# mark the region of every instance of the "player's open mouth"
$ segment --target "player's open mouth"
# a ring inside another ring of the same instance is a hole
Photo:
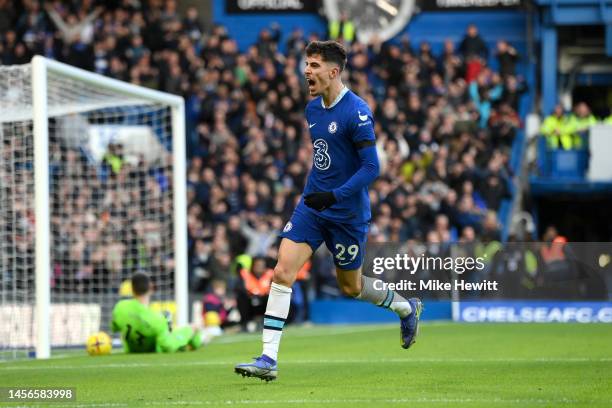
[[[314,87],[316,83],[314,79],[308,78],[307,77],[307,81],[309,88],[310,88]]]

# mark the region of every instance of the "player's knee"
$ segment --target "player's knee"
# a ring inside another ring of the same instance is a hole
[[[273,281],[276,283],[290,288],[293,284],[294,277],[292,273],[285,266],[278,262],[274,269]]]

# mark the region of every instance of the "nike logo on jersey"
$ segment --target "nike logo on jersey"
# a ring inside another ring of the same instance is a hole
[[[368,115],[367,114],[363,115],[362,116],[359,110],[358,112],[358,116],[361,121],[366,121],[368,119]]]
[[[315,126],[317,124],[315,123],[311,123],[313,124],[309,124],[309,128],[311,128]]]

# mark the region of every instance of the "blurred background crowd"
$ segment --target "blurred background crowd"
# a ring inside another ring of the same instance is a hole
[[[208,293],[205,305],[219,311],[237,306],[247,316],[263,305],[277,249],[278,235],[300,197],[312,159],[312,149],[303,111],[308,100],[303,74],[305,45],[311,40],[333,38],[344,42],[349,52],[347,69],[342,75],[347,86],[367,101],[374,114],[381,174],[370,190],[372,209],[370,242],[400,242],[412,240],[434,243],[497,242],[501,240],[498,213],[503,201],[511,196],[514,175],[509,164],[511,146],[522,121],[516,111],[527,86],[515,70],[520,57],[511,43],[501,40],[493,50],[488,48],[475,25],[468,26],[460,43],[447,40],[441,53],[434,55],[428,43],[413,44],[406,35],[397,42],[364,44],[341,36],[336,28],[330,33],[305,33],[296,27],[281,44],[281,27],[272,24],[242,53],[230,33],[221,25],[203,26],[195,7],[178,14],[176,0],[120,1],[109,3],[91,0],[73,1],[0,0],[0,65],[27,64],[35,53],[110,77],[184,96],[187,104],[189,279],[192,292]],[[299,275],[296,320],[307,318],[307,296],[340,296],[335,283],[333,262],[326,250],[320,250]],[[491,57],[497,58],[499,69],[494,72],[487,64]],[[227,302],[228,293],[237,293],[237,303]]]

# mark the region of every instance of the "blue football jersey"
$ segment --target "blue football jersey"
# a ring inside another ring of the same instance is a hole
[[[345,87],[330,107],[324,108],[321,96],[310,101],[306,107],[305,116],[308,123],[313,149],[313,165],[304,190],[304,196],[310,193],[333,191],[338,199],[338,189],[346,183],[363,166],[359,150],[365,145],[374,150],[375,170],[377,176],[378,162],[375,152],[375,140],[373,116],[366,102]],[[348,197],[343,196],[341,200],[323,211],[318,212],[305,206],[302,199],[300,205],[323,218],[334,221],[351,224],[368,222],[371,217],[369,196],[366,185]]]

